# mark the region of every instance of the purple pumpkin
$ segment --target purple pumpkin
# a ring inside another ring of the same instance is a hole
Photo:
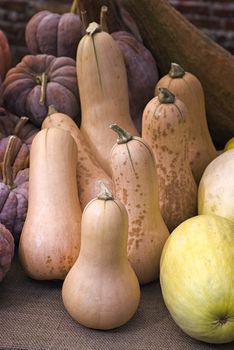
[[[14,253],[14,241],[13,237],[11,233],[4,225],[0,223],[0,282],[1,282],[9,270],[11,266],[12,260]]]
[[[47,11],[40,11],[33,16],[26,25],[25,36],[26,43],[30,53],[34,55],[42,53],[59,57],[64,56],[70,57],[76,60],[76,52],[79,41],[84,34],[84,32],[80,18],[77,14],[71,13],[58,14]]]
[[[17,136],[11,136],[0,141],[0,159],[1,163],[0,182],[0,221],[12,234],[16,243],[18,243],[26,215],[28,203],[28,189],[29,169],[24,167],[29,165],[25,164],[29,158],[29,148],[24,144],[21,141]]]
[[[43,55],[26,55],[15,67],[10,69],[7,74],[3,84],[3,91],[4,107],[9,111],[19,116],[27,116],[35,126],[40,127],[48,112],[48,106],[53,105],[59,112],[67,114],[79,123],[80,106],[79,103],[76,68],[76,62],[72,58],[66,57],[55,57],[51,55],[41,54]]]

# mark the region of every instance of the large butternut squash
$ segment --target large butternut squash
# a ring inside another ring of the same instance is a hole
[[[198,184],[203,173],[206,167],[217,155],[217,153],[209,132],[206,116],[206,112],[203,88],[197,77],[193,74],[184,70],[181,66],[176,63],[171,63],[171,68],[168,74],[164,75],[158,82],[155,89],[155,94],[157,95],[159,91],[159,87],[165,87],[175,94],[177,98],[184,102],[188,110],[188,116],[187,120],[190,128],[190,134],[188,142],[188,157],[194,177],[197,183]]]
[[[62,289],[62,296],[64,305],[69,314],[77,321],[87,327],[98,329],[110,329],[118,327],[127,322],[134,314],[138,306],[140,298],[140,290],[137,278],[127,259],[128,216],[124,205],[118,200],[113,198],[113,194],[104,187],[98,197],[89,202],[82,215],[82,223],[81,246],[79,257],[65,278]]]
[[[116,123],[122,126],[133,135],[139,135],[130,116],[127,77],[126,71],[122,54],[117,44],[110,34],[103,31],[97,23],[93,22],[88,27],[86,31],[86,35],[82,38],[78,46],[77,55],[77,70],[81,109],[81,124],[80,128],[91,148],[93,153],[105,171],[110,175],[111,173],[109,156],[112,147],[115,143],[115,135],[109,131],[109,124]]]
[[[158,180],[154,156],[149,146],[139,137],[133,137],[119,126],[115,124],[110,127],[119,135],[116,143],[113,147],[111,153],[112,178],[114,184],[115,196],[124,203],[128,212],[129,220],[128,251],[128,258],[137,276],[140,283],[143,284],[151,282],[157,278],[159,273],[159,263],[161,254],[164,244],[168,237],[169,233],[160,212],[159,205]]]
[[[51,105],[49,111],[49,115],[45,119],[42,124],[42,128],[57,127],[69,131],[73,137],[77,145],[78,150],[77,157],[77,181],[79,197],[82,211],[86,205],[89,201],[97,196],[99,192],[99,181],[103,182],[111,191],[112,189],[112,181],[111,179],[102,168],[93,155],[91,150],[82,133],[75,122],[66,114],[57,112]]]
[[[24,269],[29,276],[35,279],[63,279],[77,258],[79,253],[80,247],[81,211],[78,195],[76,177],[77,153],[77,147],[75,142],[69,132],[58,128],[48,128],[40,131],[35,137],[32,143],[30,157],[29,189],[28,202],[28,211],[21,235],[19,245],[19,253],[20,261]]]
[[[197,214],[197,186],[191,170],[188,158],[187,145],[189,134],[187,119],[188,111],[185,104],[180,100],[166,88],[160,88],[160,92],[158,96],[153,98],[146,106],[143,114],[142,127],[142,137],[151,147],[156,160],[157,168],[157,173],[159,181],[159,197],[161,213],[170,232],[177,226],[186,219]]]

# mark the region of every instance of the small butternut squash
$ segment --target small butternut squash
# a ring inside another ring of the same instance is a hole
[[[128,261],[127,256],[128,218],[127,212],[124,206],[118,199],[114,199],[111,192],[104,188],[97,197],[88,203],[82,215],[81,242],[81,247],[79,256],[75,263],[68,273],[64,281],[62,289],[62,296],[64,305],[69,314],[77,321],[84,326],[97,329],[110,329],[118,327],[126,323],[133,316],[137,309],[140,298],[140,287],[136,276]]]
[[[190,134],[188,146],[188,156],[192,171],[197,184],[198,184],[206,167],[217,155],[216,150],[209,132],[206,116],[205,101],[203,88],[198,78],[193,74],[184,70],[181,66],[176,63],[171,63],[171,68],[168,74],[162,77],[158,82],[155,89],[155,95],[157,95],[159,91],[159,87],[163,87],[168,88],[171,92],[175,94],[177,98],[184,102],[188,110],[188,116],[187,120],[190,128]]]
[[[187,152],[187,146],[189,131],[187,121],[188,110],[185,104],[166,88],[160,88],[158,96],[153,98],[146,106],[143,114],[142,129],[142,137],[148,143],[152,150],[156,160],[159,183],[159,197],[161,213],[170,232],[183,221],[188,218],[197,214],[197,186],[189,164]]]
[[[74,139],[77,145],[78,150],[77,161],[77,183],[80,202],[82,211],[89,201],[97,196],[99,192],[99,181],[103,182],[111,191],[112,189],[112,180],[106,173],[98,163],[93,154],[91,150],[82,133],[75,122],[66,114],[57,112],[51,105],[49,108],[49,115],[45,119],[42,124],[42,128],[56,127],[61,128],[70,132]]]
[[[122,54],[117,44],[110,34],[101,30],[101,27],[93,21],[86,30],[86,34],[79,43],[77,51],[77,71],[81,108],[81,124],[80,128],[91,148],[94,155],[105,171],[110,175],[111,171],[109,156],[112,147],[115,143],[115,137],[113,133],[110,134],[109,125],[116,122],[134,135],[139,135],[130,116],[127,77],[126,71]]]
[[[114,184],[115,196],[125,205],[128,212],[129,220],[128,249],[128,258],[141,284],[149,283],[158,278],[160,257],[164,244],[168,237],[169,233],[160,212],[159,205],[158,182],[154,156],[149,146],[139,137],[134,137],[117,125],[115,124],[110,126],[118,135],[118,139],[111,152],[112,179]]]
[[[28,210],[19,243],[19,255],[22,266],[28,275],[33,278],[39,280],[48,279],[63,279],[77,258],[80,247],[80,238],[81,210],[79,202],[76,179],[77,147],[75,142],[69,132],[58,128],[48,128],[40,131],[35,137],[32,143],[30,155],[29,189],[28,200]]]

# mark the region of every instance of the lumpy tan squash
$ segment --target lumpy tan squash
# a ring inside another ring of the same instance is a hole
[[[76,144],[69,132],[58,128],[48,128],[40,131],[35,137],[32,143],[30,157],[29,189],[28,200],[28,211],[21,235],[19,245],[19,255],[22,266],[28,275],[33,278],[41,280],[46,279],[63,279],[75,261],[79,253],[80,247],[81,211],[78,195],[76,178],[77,148]]]

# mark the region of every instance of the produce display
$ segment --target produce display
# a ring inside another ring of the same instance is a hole
[[[158,283],[165,306],[177,326],[191,338],[212,344],[234,342],[234,279],[234,212],[233,85],[234,59],[230,55],[203,35],[174,10],[167,1],[123,0],[73,0],[70,12],[59,14],[43,9],[32,16],[27,23],[25,39],[29,51],[16,66],[11,66],[11,50],[4,33],[0,30],[0,262],[0,281],[2,286],[17,250],[17,261],[27,277],[41,285],[55,281],[60,281],[62,307],[77,327],[82,326],[97,330],[111,330],[121,332],[122,327],[140,311],[141,292],[152,282]],[[223,72],[222,80],[217,73],[218,69]]]

